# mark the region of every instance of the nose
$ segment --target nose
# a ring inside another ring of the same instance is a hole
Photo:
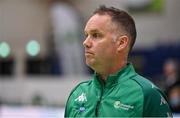
[[[88,37],[84,40],[83,45],[85,48],[90,48],[92,45],[92,43],[89,37]]]

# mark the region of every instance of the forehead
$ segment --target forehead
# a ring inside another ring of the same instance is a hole
[[[108,15],[100,15],[96,14],[92,16],[88,21],[85,27],[85,32],[92,31],[92,30],[97,31],[95,30],[105,31],[110,30],[113,26],[113,22],[112,24],[111,17]]]

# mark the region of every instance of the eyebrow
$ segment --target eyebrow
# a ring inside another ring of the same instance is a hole
[[[102,33],[102,32],[96,29],[91,30],[88,32],[92,33],[96,33],[99,32],[97,33]],[[87,33],[85,29],[84,31],[86,33]]]

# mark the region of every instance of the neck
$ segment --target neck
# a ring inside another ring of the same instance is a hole
[[[122,62],[117,66],[111,68],[102,72],[99,72],[100,78],[105,81],[106,81],[108,76],[111,74],[115,74],[116,73],[124,67],[126,66],[127,62],[125,61],[123,62]]]

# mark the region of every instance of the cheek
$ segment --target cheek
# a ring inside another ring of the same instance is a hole
[[[107,51],[107,49],[105,45],[98,45],[96,48],[96,53],[99,55],[103,56]]]
[[[104,45],[97,47],[97,51],[98,57],[104,60],[106,60],[107,58],[107,60],[111,59],[114,54],[115,54],[115,49],[111,46],[113,45]]]

